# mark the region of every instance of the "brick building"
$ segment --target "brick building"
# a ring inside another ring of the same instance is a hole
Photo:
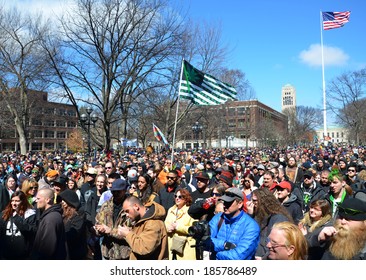
[[[33,151],[44,150],[67,149],[66,145],[66,141],[70,133],[78,127],[78,120],[75,109],[72,105],[53,102],[48,101],[48,93],[40,91],[31,91],[29,94],[32,104],[29,114],[29,125],[26,132],[28,139],[28,149]],[[0,151],[19,151],[19,142],[17,132],[14,126],[14,121],[9,119],[8,122],[0,121]],[[2,116],[10,115],[6,112],[3,112]]]
[[[249,100],[245,101],[229,101],[224,104],[216,106],[200,106],[195,114],[203,127],[202,131],[196,136],[192,130],[187,130],[182,140],[177,142],[176,146],[182,148],[191,148],[197,146],[211,148],[221,148],[226,147],[230,148],[239,147],[255,147],[274,146],[278,144],[286,133],[288,120],[286,115],[273,109],[257,100]],[[194,124],[195,116],[192,116],[192,125]]]

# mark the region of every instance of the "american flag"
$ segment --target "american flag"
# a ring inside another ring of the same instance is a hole
[[[349,22],[350,13],[352,13],[350,11],[347,11],[343,12],[322,12],[323,22],[323,29],[326,30],[337,28],[341,27],[348,22]]]

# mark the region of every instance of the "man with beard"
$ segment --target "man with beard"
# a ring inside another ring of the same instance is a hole
[[[130,248],[124,239],[118,235],[118,225],[129,225],[128,217],[123,210],[123,203],[126,198],[127,183],[124,179],[118,178],[113,181],[110,190],[113,196],[103,204],[96,216],[94,229],[95,229],[97,235],[102,236],[101,248],[103,259],[110,260],[122,260],[129,259],[130,255]]]
[[[366,202],[353,197],[347,199],[341,204],[339,205],[338,216],[333,227],[326,227],[319,233],[318,240],[321,247],[324,246],[325,252],[322,259],[329,260],[337,259],[338,260],[366,260]]]
[[[295,185],[293,192],[298,198],[301,201],[302,205],[302,209],[304,213],[308,211],[309,211],[309,205],[314,201],[318,199],[324,199],[328,191],[328,189],[321,187],[319,183],[318,183],[314,180],[313,173],[309,170],[308,170],[304,173],[303,177],[303,181],[299,185]]]
[[[301,183],[301,181],[303,178],[303,172],[302,168],[299,168],[294,157],[290,157],[288,160],[287,167],[286,165],[285,172],[286,176],[290,179],[288,180],[295,184]]]
[[[174,195],[176,191],[182,187],[179,185],[178,176],[178,172],[175,170],[170,170],[167,175],[167,182],[164,188],[163,188],[159,191],[158,196],[155,197],[154,201],[158,203],[163,206],[166,212],[167,212],[169,208],[173,206],[175,204],[175,200]]]
[[[321,170],[320,178],[320,182],[319,182],[321,186],[329,189],[331,183],[330,182],[329,177],[328,179],[330,172],[329,170],[323,170],[322,172]]]

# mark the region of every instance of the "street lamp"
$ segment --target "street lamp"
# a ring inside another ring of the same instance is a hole
[[[88,142],[88,154],[89,156],[91,152],[91,148],[90,131],[90,127],[92,124],[94,128],[95,126],[95,124],[98,118],[96,114],[91,115],[92,111],[93,111],[91,107],[87,107],[86,109],[86,113],[88,114],[83,114],[80,116],[80,120],[83,126],[87,126]]]
[[[201,124],[200,125],[198,121],[197,120],[193,126],[192,125],[192,130],[194,134],[197,144],[197,150],[199,146],[198,140],[199,134],[201,131],[202,133],[203,128]]]

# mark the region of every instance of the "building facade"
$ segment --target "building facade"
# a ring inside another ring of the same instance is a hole
[[[249,100],[245,101],[228,101],[224,104],[215,106],[199,106],[196,115],[204,129],[197,135],[190,129],[183,135],[183,139],[177,142],[176,147],[183,148],[192,148],[196,147],[213,148],[257,147],[272,146],[276,146],[287,131],[287,124],[288,120],[286,115],[271,108],[257,100]],[[196,119],[192,118],[192,125]]]
[[[29,113],[29,124],[27,128],[26,133],[28,139],[28,150],[33,151],[44,150],[42,151],[62,149],[67,150],[66,141],[70,133],[78,127],[78,120],[75,108],[71,105],[53,102],[48,101],[48,93],[40,91],[31,91],[29,94],[32,104]],[[0,151],[19,151],[19,143],[18,134],[14,126],[10,119],[8,123],[0,122]]]
[[[327,135],[324,135],[324,130],[323,128],[316,130],[316,135],[317,139],[315,139],[318,143],[322,143],[322,142],[326,141],[334,143],[349,143],[348,135],[348,131],[344,127],[332,126],[328,126],[327,129]]]

